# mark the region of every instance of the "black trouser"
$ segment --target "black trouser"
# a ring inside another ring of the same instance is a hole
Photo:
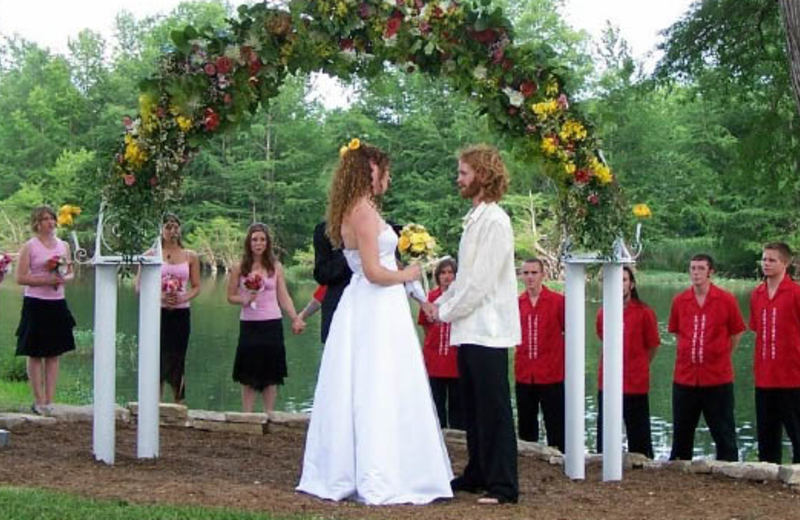
[[[623,394],[623,417],[628,445],[628,453],[640,453],[652,459],[654,455],[652,443],[649,403],[649,394]],[[602,453],[603,439],[603,393],[601,390],[598,394],[597,442],[597,453]]]
[[[539,425],[538,414],[541,407],[544,420],[548,445],[557,448],[564,454],[565,448],[565,403],[564,382],[548,384],[530,384],[516,383],[516,396],[518,427],[519,438],[526,441],[539,442]]]
[[[755,391],[757,432],[759,456],[760,461],[780,464],[782,457],[782,432],[784,427],[792,445],[792,461],[794,465],[800,463],[800,388],[756,388]]]
[[[463,475],[464,482],[470,486],[484,489],[490,494],[507,501],[516,502],[518,498],[517,447],[512,414],[508,373],[508,349],[487,347],[462,343],[458,350],[458,366],[469,459]]]
[[[437,411],[441,428],[464,430],[462,406],[460,394],[460,386],[458,378],[429,377],[430,384],[432,395]]]
[[[738,453],[734,413],[734,396],[732,383],[712,386],[696,387],[673,383],[673,417],[674,433],[671,460],[692,460],[695,431],[702,413],[716,446],[716,459],[726,461],[738,461]]]

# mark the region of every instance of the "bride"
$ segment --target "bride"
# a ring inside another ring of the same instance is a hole
[[[390,183],[389,157],[379,149],[353,139],[343,152],[332,182],[327,217],[327,232],[335,247],[342,247],[353,276],[337,307],[323,353],[308,433],[299,490],[326,499],[339,500],[349,498],[373,505],[412,503],[425,504],[439,498],[452,498],[450,483],[452,472],[430,392],[419,345],[403,283],[420,277],[420,268],[416,264],[398,271],[394,254],[398,237],[382,218],[376,206],[376,199],[385,193]]]

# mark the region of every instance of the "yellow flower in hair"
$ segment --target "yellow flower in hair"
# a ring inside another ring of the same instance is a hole
[[[647,204],[637,204],[633,206],[632,211],[635,217],[640,218],[648,218],[652,216],[652,212]]]
[[[348,147],[351,150],[357,150],[360,148],[361,144],[360,140],[358,138],[354,138],[349,142]]]
[[[348,146],[342,146],[340,149],[339,153],[340,157],[344,157],[344,156],[348,151],[349,150]]]

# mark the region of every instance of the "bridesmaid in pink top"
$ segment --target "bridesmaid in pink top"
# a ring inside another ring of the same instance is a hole
[[[244,241],[244,250],[241,263],[231,270],[226,296],[230,304],[241,305],[240,320],[240,331],[232,379],[242,385],[242,412],[253,412],[257,394],[262,393],[264,412],[273,412],[277,395],[277,386],[283,384],[287,371],[281,309],[292,319],[292,329],[295,334],[301,333],[306,325],[298,315],[288,291],[282,266],[275,257],[267,225],[255,222],[249,228]]]
[[[185,400],[185,362],[191,330],[190,301],[197,296],[201,288],[199,258],[194,251],[184,248],[181,239],[181,224],[179,218],[174,213],[165,213],[162,222],[161,244],[163,261],[161,269],[162,281],[161,306],[160,357],[160,379],[162,386],[161,392],[163,400],[163,383],[165,382],[171,387],[174,403],[183,404]],[[137,275],[136,287],[138,292],[139,280]],[[155,251],[148,251],[145,255],[152,255]]]
[[[18,284],[26,286],[20,322],[16,334],[18,338],[16,355],[28,356],[27,371],[34,399],[31,411],[39,415],[49,413],[54,397],[59,370],[59,355],[75,349],[73,330],[76,323],[65,301],[64,284],[73,279],[70,246],[56,237],[57,220],[55,211],[47,205],[32,210],[31,226],[35,236],[26,242],[19,253],[16,280]]]

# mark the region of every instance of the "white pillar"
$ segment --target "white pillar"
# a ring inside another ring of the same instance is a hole
[[[160,353],[161,267],[160,263],[145,263],[141,265],[140,286],[139,337],[138,394],[137,458],[154,458],[159,456],[159,411],[160,389]]]
[[[585,394],[585,265],[567,261],[565,275],[565,295],[566,299],[565,336],[566,347],[565,358],[565,430],[566,440],[565,467],[566,475],[572,479],[585,479],[585,425],[584,418],[585,406],[584,402]]]
[[[110,464],[114,464],[115,458],[115,388],[116,336],[117,284],[117,264],[95,264],[94,348],[93,393],[93,451],[95,459]]]
[[[622,293],[623,275],[623,268],[621,263],[605,263],[603,267],[603,444],[603,481],[618,481],[622,479],[623,463],[622,434],[623,420],[623,297]]]

